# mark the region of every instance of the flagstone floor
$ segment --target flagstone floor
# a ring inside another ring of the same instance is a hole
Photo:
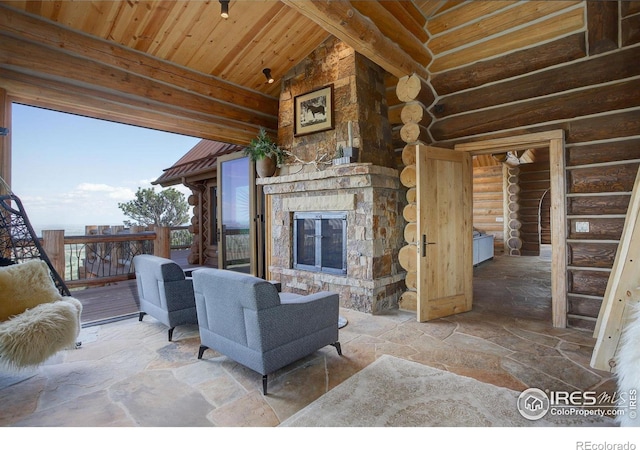
[[[340,332],[343,355],[339,356],[333,347],[329,346],[269,376],[269,395],[261,395],[261,376],[210,350],[206,352],[202,360],[197,359],[199,340],[197,327],[176,327],[173,342],[166,341],[166,327],[147,315],[141,323],[136,318],[85,328],[81,332],[82,347],[62,352],[38,369],[15,375],[0,372],[0,426],[28,427],[35,426],[58,427],[274,427],[384,354],[389,354],[518,391],[531,387],[553,390],[591,390],[614,392],[615,383],[610,374],[590,369],[589,362],[595,341],[590,332],[573,329],[559,329],[550,327],[542,278],[522,275],[531,272],[531,262],[522,261],[517,285],[503,276],[504,285],[500,286],[500,277],[487,275],[506,265],[512,268],[517,264],[497,258],[474,269],[475,309],[470,312],[426,323],[418,323],[413,312],[397,311],[375,316],[345,309],[340,312],[349,322]],[[521,309],[523,301],[543,306]]]

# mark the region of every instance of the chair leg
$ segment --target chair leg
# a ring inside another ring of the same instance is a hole
[[[139,317],[139,321],[142,321],[144,315],[146,315],[146,313],[141,311],[140,310]]]
[[[208,347],[203,345],[200,345],[198,353],[198,359],[202,359],[202,356],[205,350],[209,348]]]
[[[263,389],[263,394],[266,395],[267,395],[267,375],[263,375],[262,379]]]
[[[335,347],[339,355],[342,356],[341,346],[338,340],[337,342],[330,344]]]
[[[173,332],[175,328],[176,327],[171,327],[168,331],[168,340],[171,341],[172,341]]]

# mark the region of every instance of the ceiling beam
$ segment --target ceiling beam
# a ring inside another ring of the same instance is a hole
[[[279,99],[226,82],[103,40],[80,33],[0,4],[0,66],[33,76],[32,80],[43,80],[42,88],[47,88],[47,83],[55,80],[83,90],[94,89],[94,97],[118,94],[123,98],[138,102],[138,108],[146,103],[150,114],[162,104],[175,111],[184,111],[177,116],[208,115],[213,133],[208,139],[216,139],[214,129],[229,129],[230,124],[235,123],[238,129],[234,141],[243,140],[255,135],[259,126],[276,130]],[[222,140],[230,135],[226,132],[217,139]]]
[[[388,72],[400,78],[414,73],[424,79],[428,79],[428,73],[425,67],[416,61],[404,51],[392,40],[385,36],[371,20],[362,14],[347,0],[324,0],[320,1],[280,0],[284,3],[301,14],[310,19],[372,61],[379,65]]]
[[[217,117],[234,120],[240,123],[246,123],[272,128],[275,122],[271,116],[265,116],[251,110],[238,108],[218,101],[210,97],[196,94],[177,86],[168,85],[139,75],[134,71],[127,71],[81,58],[50,48],[16,39],[5,35],[0,31],[0,67],[12,68],[27,74],[38,75],[45,79],[56,79],[72,85],[91,87],[102,92],[115,92],[157,103],[165,103],[181,108],[209,114],[213,117]]]
[[[76,86],[50,78],[46,79],[0,67],[0,93],[4,90],[11,93],[11,101],[17,103],[65,112],[93,118],[207,139],[243,145],[247,144],[256,134],[255,128],[248,124],[240,124],[170,105],[124,95],[120,93],[99,92],[92,88]]]
[[[387,9],[383,4],[397,4],[393,2],[386,1],[382,2],[366,0],[350,0],[352,6],[365,16],[372,20],[383,34],[397,44],[412,58],[422,66],[427,67],[433,58],[424,44],[428,38],[424,30],[424,34],[426,37],[424,42],[417,38],[408,28],[412,22],[403,22]],[[406,11],[401,6],[395,5],[402,11]]]
[[[134,71],[139,75],[172,85],[183,86],[199,94],[214,97],[218,100],[237,106],[260,111],[268,115],[277,116],[279,99],[229,83],[219,78],[184,68],[123,46],[68,29],[49,21],[0,4],[0,31],[5,34],[17,37],[21,39],[58,49],[90,60],[124,70]]]

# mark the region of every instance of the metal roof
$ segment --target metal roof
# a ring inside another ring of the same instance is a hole
[[[183,178],[192,177],[199,174],[215,171],[217,166],[217,160],[219,156],[241,151],[246,147],[217,141],[201,140],[171,167],[164,170],[162,175],[151,183],[167,186],[183,183]]]

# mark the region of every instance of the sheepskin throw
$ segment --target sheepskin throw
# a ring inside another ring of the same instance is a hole
[[[74,347],[80,331],[82,304],[75,298],[61,296],[55,286],[46,263],[39,260],[33,260],[25,263],[0,268],[0,364],[16,368],[39,365],[51,356],[63,349]]]
[[[47,264],[41,260],[32,260],[19,264],[0,267],[0,322],[5,321],[10,317],[23,312],[40,304],[55,301],[61,297],[52,280]]]
[[[0,323],[0,360],[4,365],[16,367],[25,367],[39,365],[51,356],[60,351],[74,347],[80,330],[80,316],[82,309],[82,305],[78,300],[71,297],[64,297],[59,301],[48,303],[44,303],[15,316],[11,320]]]
[[[635,302],[626,306],[631,309],[629,319],[622,334],[616,362],[616,371],[618,391],[625,398],[629,398],[635,393],[636,397],[640,392],[640,302]],[[620,418],[620,426],[640,426],[640,410],[637,409],[637,402],[634,409],[629,408]]]

